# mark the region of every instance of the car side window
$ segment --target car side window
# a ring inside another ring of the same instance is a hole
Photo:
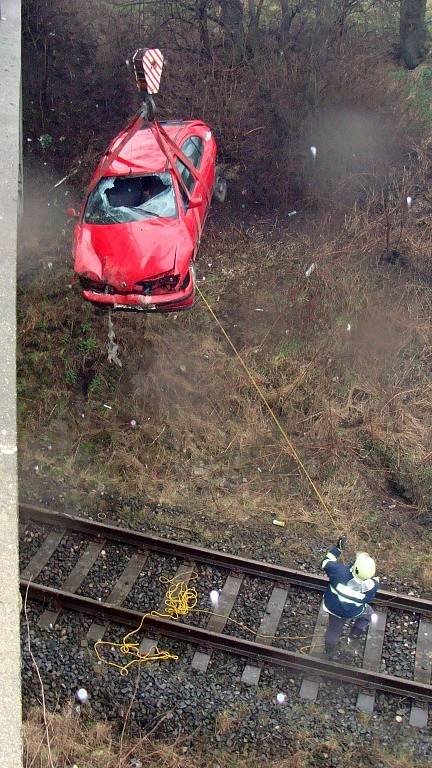
[[[183,153],[189,158],[196,168],[198,168],[200,164],[201,159],[203,152],[203,142],[200,137],[196,136],[192,136],[183,143],[182,149]]]
[[[203,151],[203,142],[201,138],[197,136],[192,136],[185,141],[181,147],[183,153],[193,164],[197,169],[201,162]],[[195,179],[191,173],[181,161],[179,158],[176,162],[177,167],[180,172],[183,181],[189,193],[192,193],[195,183]],[[181,195],[185,209],[188,207],[188,198],[181,186],[180,188]]]

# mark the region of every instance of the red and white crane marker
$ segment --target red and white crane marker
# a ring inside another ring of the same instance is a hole
[[[138,87],[142,91],[146,91],[150,94],[158,94],[164,60],[164,56],[159,49],[138,49],[133,56],[133,64]]]

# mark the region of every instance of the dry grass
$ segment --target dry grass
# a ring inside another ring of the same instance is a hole
[[[163,718],[148,734],[142,733],[120,739],[109,724],[102,722],[89,722],[69,706],[59,713],[47,713],[53,764],[58,768],[133,768],[134,764],[147,768],[207,768],[211,765],[227,768],[262,768],[262,759],[242,757],[231,750],[208,748],[198,740],[182,737],[175,739],[160,738],[159,732]],[[383,751],[378,743],[360,744],[355,748],[343,751],[337,738],[324,741],[315,738],[313,734],[304,730],[297,733],[297,747],[292,755],[275,760],[267,759],[266,764],[269,768],[316,768],[330,753],[341,768],[350,768],[354,759],[359,768],[373,764],[378,768],[413,768],[427,765],[414,760],[413,755],[400,753],[396,756]],[[51,764],[46,745],[46,736],[43,714],[41,708],[33,707],[26,716],[23,729],[24,757],[24,768],[50,768]],[[235,727],[236,718],[227,713],[222,713],[217,724],[217,730],[222,743]]]
[[[209,61],[196,60],[190,24],[184,37],[178,24],[158,24],[158,43],[171,53],[159,102],[163,116],[199,114],[215,128],[224,160],[236,167],[231,187],[244,190],[245,209],[231,207],[230,217],[208,227],[201,249],[199,270],[207,296],[292,440],[333,514],[338,529],[347,532],[353,549],[367,546],[380,555],[380,569],[432,588],[428,525],[432,500],[432,392],[430,374],[432,340],[431,211],[432,139],[425,137],[421,109],[430,106],[421,82],[428,64],[401,78],[387,54],[394,37],[377,32],[381,24],[372,13],[337,41],[333,25],[323,13],[319,25],[307,23],[285,58],[274,45],[276,26],[264,33],[253,65],[234,66],[219,49],[220,28],[212,29],[214,47]],[[75,489],[93,510],[101,507],[101,493],[111,492],[121,508],[131,497],[182,508],[182,525],[211,542],[215,532],[200,529],[199,513],[203,511],[222,531],[228,523],[258,531],[275,517],[286,520],[289,536],[280,540],[284,559],[299,557],[333,536],[333,527],[203,306],[177,318],[115,316],[114,324],[124,368],[109,366],[106,356],[107,323],[64,286],[71,282],[69,271],[55,268],[21,290],[19,301],[19,414],[22,493],[59,484],[70,499]],[[84,182],[105,142],[133,107],[133,87],[118,69],[136,42],[132,25],[78,1],[53,8],[46,0],[24,18],[25,136],[52,130],[55,149],[43,158],[64,171],[80,166],[74,179]],[[47,716],[55,768],[127,768],[134,756],[147,768],[208,768],[208,756],[177,742],[157,741],[157,732],[120,745],[107,725],[86,723],[72,709]],[[42,712],[33,709],[24,727],[26,768],[49,768]],[[312,733],[301,731],[297,755],[268,765],[272,768],[312,768],[324,761],[323,750],[337,753],[337,742],[315,743]],[[23,265],[42,259],[64,264],[71,245],[57,233],[36,239],[32,221]],[[370,743],[340,757],[340,766],[376,764],[385,768],[413,768],[412,757],[386,755]],[[39,106],[46,47],[52,24],[65,30],[50,64],[48,103],[55,106],[56,123],[50,126],[50,112]],[[229,768],[261,768],[261,763],[222,754],[220,764]],[[236,718],[227,711],[219,716],[216,727],[221,736],[236,728]],[[298,210],[308,206],[308,217],[286,221],[283,210],[294,198]],[[397,249],[408,261],[408,269],[384,263],[383,253]],[[318,163],[310,164],[309,144],[318,144]],[[256,204],[277,199],[274,211]],[[308,280],[304,271],[312,262],[318,266]],[[414,197],[413,210],[406,212],[406,195]],[[81,60],[90,63],[83,84]],[[74,105],[74,124],[64,90]]]
[[[213,749],[210,755],[196,745],[193,751],[189,745],[191,739],[162,740],[157,737],[157,727],[150,735],[142,734],[133,739],[129,738],[120,743],[107,723],[89,723],[73,710],[69,708],[60,713],[49,714],[49,726],[53,761],[56,768],[70,768],[74,766],[81,768],[132,768],[136,764],[146,768],[208,768],[210,758],[227,768],[259,768],[260,763],[252,758],[248,760],[222,751],[215,753]],[[46,747],[44,722],[41,709],[33,708],[26,717],[23,730],[24,752],[24,768],[49,768],[51,764]],[[287,759],[267,762],[269,768],[307,768],[303,754],[299,753]]]
[[[200,252],[199,270],[203,289],[286,430],[327,503],[338,528],[348,533],[353,547],[369,545],[381,551],[382,565],[410,578],[418,570],[426,587],[430,586],[427,564],[413,559],[402,540],[426,536],[432,501],[432,390],[430,382],[432,290],[430,284],[431,246],[429,178],[432,172],[432,140],[423,138],[418,99],[408,98],[392,62],[376,63],[384,49],[359,26],[355,38],[337,42],[337,56],[328,59],[330,28],[305,30],[305,49],[263,67],[263,92],[256,93],[256,77],[249,67],[200,69],[197,78],[177,77],[175,52],[165,82],[172,109],[188,102],[183,91],[194,80],[193,107],[221,131],[227,156],[237,160],[237,186],[244,185],[246,207],[209,225]],[[19,304],[19,372],[21,467],[29,484],[37,466],[39,476],[90,494],[91,504],[109,490],[120,500],[131,496],[185,509],[185,527],[198,527],[198,513],[203,510],[223,529],[227,521],[253,527],[269,525],[273,516],[286,520],[295,541],[327,540],[335,533],[309,486],[205,308],[199,303],[191,313],[173,317],[115,316],[114,323],[123,369],[108,364],[106,356],[107,322],[71,291],[64,292],[71,274],[55,269],[21,292]],[[280,209],[266,210],[255,202],[279,181],[299,197],[300,177],[304,197],[318,212],[287,221]],[[273,120],[271,130],[248,132],[256,127],[256,106],[269,96],[270,80],[272,109],[262,111]],[[320,154],[312,170],[306,161],[304,140],[315,131]],[[383,253],[397,248],[408,261],[408,269],[382,262]],[[53,246],[53,261],[70,248],[66,237]],[[300,98],[318,117],[315,126],[297,105]],[[107,33],[105,21],[96,18],[94,31],[102,41]],[[339,105],[344,92],[341,111],[321,110],[323,103]],[[312,262],[318,265],[308,280],[304,271]],[[336,128],[346,126],[343,148]],[[408,193],[415,198],[408,214],[405,203]],[[408,143],[412,152],[409,166],[403,153]],[[387,127],[398,115],[399,129]],[[406,75],[410,87],[419,79]],[[30,251],[43,251],[34,241]],[[261,56],[271,55],[264,44]]]
[[[413,214],[405,242],[413,243],[420,232],[413,276],[400,273],[397,266],[377,264],[387,224],[375,203],[360,209],[357,205],[345,220],[345,230],[335,234],[333,221],[319,217],[287,236],[267,232],[265,223],[252,223],[246,232],[233,223],[220,230],[210,229],[201,254],[201,276],[207,276],[203,288],[299,452],[331,509],[338,528],[349,533],[352,546],[380,546],[382,563],[403,576],[412,576],[411,554],[403,555],[395,513],[381,507],[391,487],[404,536],[417,536],[432,501],[432,472],[428,461],[432,448],[430,364],[432,290],[419,280],[420,248],[428,265],[430,244]],[[329,538],[329,522],[228,347],[200,303],[191,314],[170,318],[115,315],[114,324],[124,368],[109,366],[106,357],[106,318],[97,316],[72,293],[65,299],[61,292],[69,276],[57,274],[47,296],[43,281],[20,297],[20,357],[21,459],[23,467],[38,465],[39,473],[80,489],[112,489],[121,496],[140,494],[163,505],[179,505],[189,510],[192,520],[202,508],[220,522],[235,519],[240,523],[267,524],[272,515],[286,519],[297,536]],[[304,277],[304,269],[314,261],[318,267],[309,280]]]
[[[421,578],[422,582],[429,591],[432,591],[432,568],[428,561],[427,561],[425,557],[426,563],[422,569]]]
[[[383,754],[379,756],[381,757],[382,763],[385,768],[411,768],[415,764],[411,755],[406,755],[392,756]]]

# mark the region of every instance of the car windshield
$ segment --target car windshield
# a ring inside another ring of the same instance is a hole
[[[159,217],[163,218],[176,217],[177,212],[171,175],[168,171],[162,173],[139,176],[109,177],[102,178],[89,196],[84,216],[84,222],[94,224],[104,224],[133,222],[152,217]]]

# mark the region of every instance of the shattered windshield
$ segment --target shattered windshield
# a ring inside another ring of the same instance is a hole
[[[168,171],[162,173],[139,176],[109,177],[102,178],[89,196],[86,207],[84,218],[85,223],[98,224],[124,223],[137,221],[152,217],[168,218],[177,216],[177,212],[171,175]]]

